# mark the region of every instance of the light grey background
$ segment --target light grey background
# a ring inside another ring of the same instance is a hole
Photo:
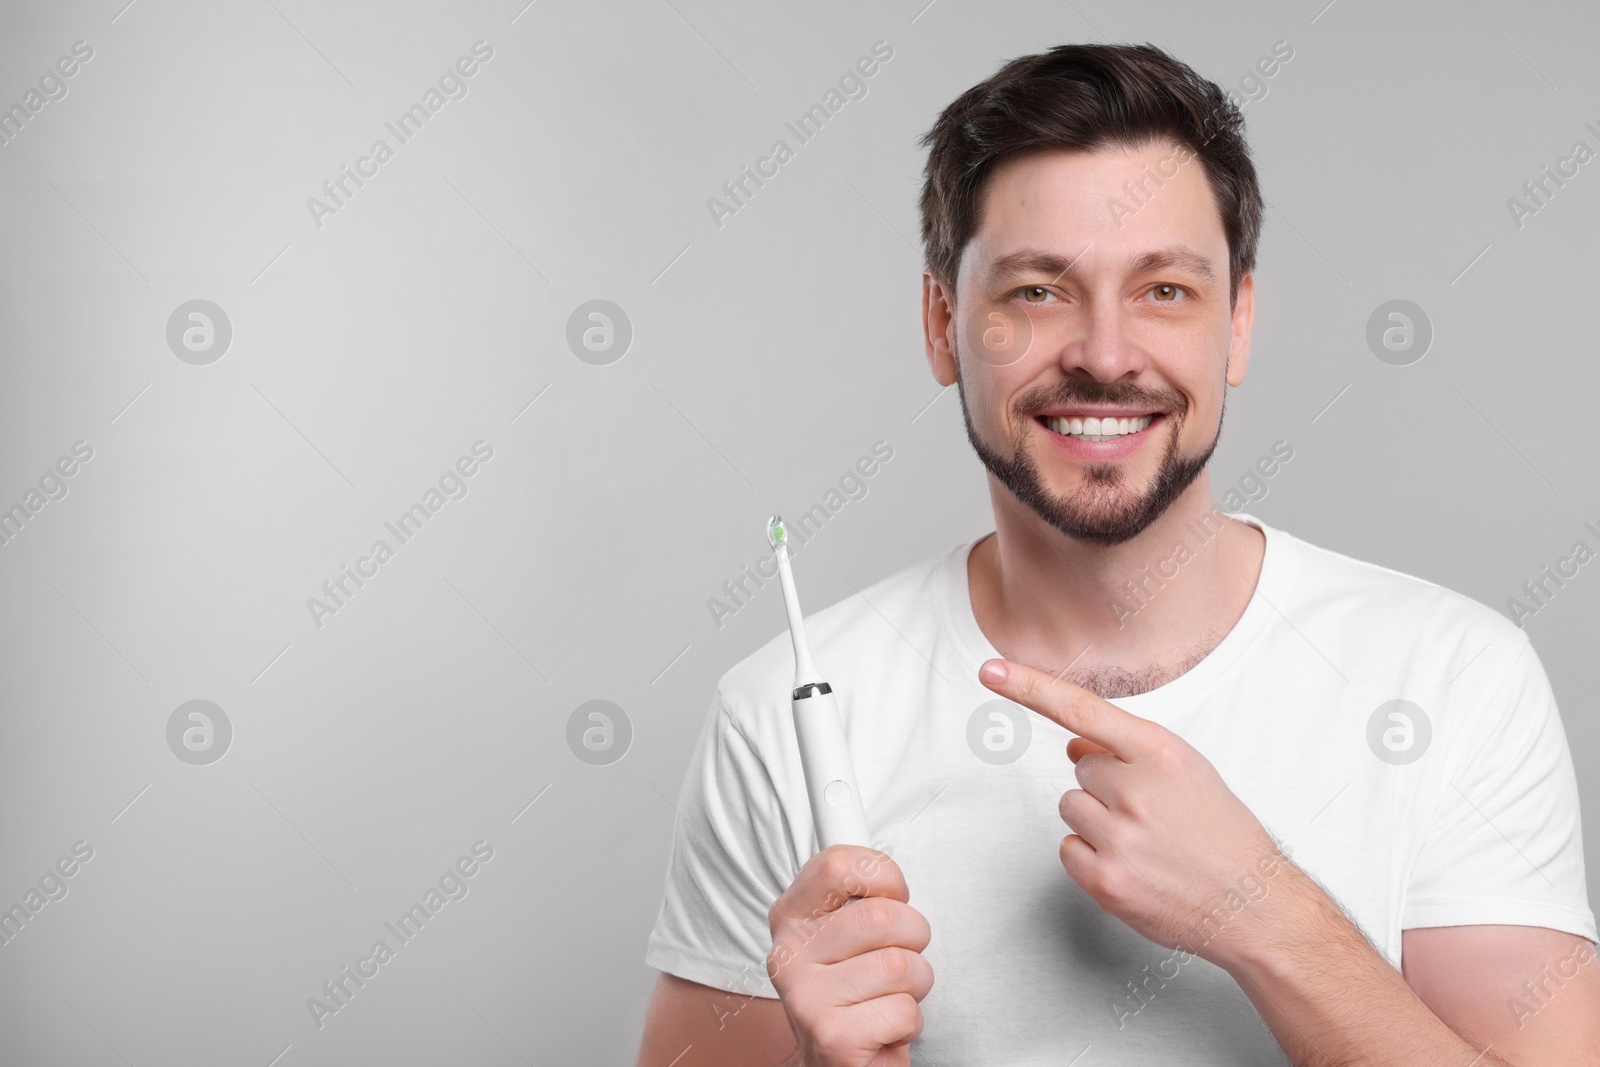
[[[1212,470],[1217,497],[1279,439],[1296,454],[1248,509],[1310,541],[1446,585],[1498,608],[1600,522],[1593,422],[1598,163],[1590,163],[1519,229],[1505,202],[1600,122],[1593,7],[1488,1],[1299,3],[767,3],[643,0],[626,4],[112,0],[0,8],[0,105],[10,106],[79,39],[95,53],[0,153],[0,506],[11,507],[79,439],[95,454],[0,553],[3,652],[0,903],[14,903],[79,839],[95,853],[0,955],[0,1031],[5,1061],[45,1064],[631,1063],[655,975],[641,960],[661,892],[678,788],[717,676],[784,626],[773,584],[718,629],[706,601],[762,553],[765,517],[809,508],[880,438],[895,454],[800,556],[809,611],[991,527],[982,470],[921,355],[916,207],[923,157],[914,142],[949,100],[1011,57],[1068,41],[1153,41],[1230,88],[1282,39],[1295,53],[1244,112],[1267,200],[1251,375],[1234,394]],[[1559,698],[1584,793],[1587,854],[1600,857],[1600,730],[1595,717],[1600,563],[1589,563],[1527,624]],[[495,857],[319,1031],[305,1003],[480,839]],[[319,629],[305,605],[479,439],[495,451],[454,500]],[[395,119],[480,39],[495,51],[455,98],[319,228],[305,205]],[[719,229],[705,202],[759,157],[879,39],[895,54],[821,133]],[[1364,341],[1368,314],[1392,298],[1417,302],[1436,330],[1426,358],[1405,368],[1380,363]],[[568,715],[594,698],[616,702],[634,728],[624,759],[594,767],[567,748]],[[179,760],[166,740],[173,709],[199,698],[223,708],[234,732],[224,758],[201,767]],[[622,360],[592,366],[566,346],[568,316],[595,298],[621,306],[634,333]],[[220,305],[234,333],[220,361],[191,366],[167,347],[168,316],[194,298]]]

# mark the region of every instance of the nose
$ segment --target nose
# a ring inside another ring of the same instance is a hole
[[[1115,295],[1095,294],[1085,302],[1083,314],[1075,317],[1058,340],[1058,357],[1062,367],[1067,373],[1081,376],[1086,375],[1107,384],[1126,378],[1134,378],[1146,369],[1147,358],[1138,340],[1131,313]]]

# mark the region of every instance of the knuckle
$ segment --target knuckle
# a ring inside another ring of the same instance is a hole
[[[885,1014],[896,1028],[906,1034],[908,1038],[913,1039],[920,1035],[923,1027],[923,1016],[918,1002],[909,993],[896,993],[887,998],[884,1007]]]
[[[911,973],[913,953],[903,948],[891,947],[879,951],[877,963],[881,974],[896,989],[903,988]]]
[[[855,913],[855,920],[860,929],[870,934],[879,934],[893,926],[895,918],[889,901],[882,898],[870,897],[861,899],[850,907]]]
[[[1079,799],[1084,794],[1084,790],[1072,789],[1062,794],[1058,807],[1061,818],[1065,821],[1069,821],[1076,813],[1078,809]]]
[[[891,859],[884,859],[877,864],[876,870],[882,873],[884,882],[897,891],[897,895],[903,899],[909,899],[909,887],[902,869]]]
[[[926,959],[919,954],[918,958],[920,962],[919,971],[919,979],[915,996],[919,1002],[928,995],[935,983],[935,975],[933,969]]]
[[[1158,773],[1167,778],[1178,778],[1184,774],[1187,763],[1183,749],[1170,741],[1165,741],[1153,750],[1151,757],[1152,768]]]
[[[1133,889],[1129,876],[1118,867],[1108,866],[1097,874],[1096,879],[1098,895],[1103,907],[1114,912],[1127,904]]]
[[[826,875],[828,886],[836,886],[842,883],[851,870],[852,862],[848,849],[837,846],[830,846],[824,853],[823,873]]]

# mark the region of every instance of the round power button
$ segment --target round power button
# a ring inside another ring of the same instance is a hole
[[[837,808],[845,806],[850,803],[852,793],[849,784],[842,780],[835,780],[827,784],[824,791],[824,799],[829,806]]]

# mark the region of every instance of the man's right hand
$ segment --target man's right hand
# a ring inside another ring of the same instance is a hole
[[[768,913],[774,945],[766,965],[798,1044],[798,1061],[808,1067],[910,1067],[909,1043],[923,1031],[920,1003],[932,986],[934,974],[922,954],[932,934],[927,920],[908,904],[909,891],[901,870],[885,853],[855,845],[834,845],[812,856]]]

